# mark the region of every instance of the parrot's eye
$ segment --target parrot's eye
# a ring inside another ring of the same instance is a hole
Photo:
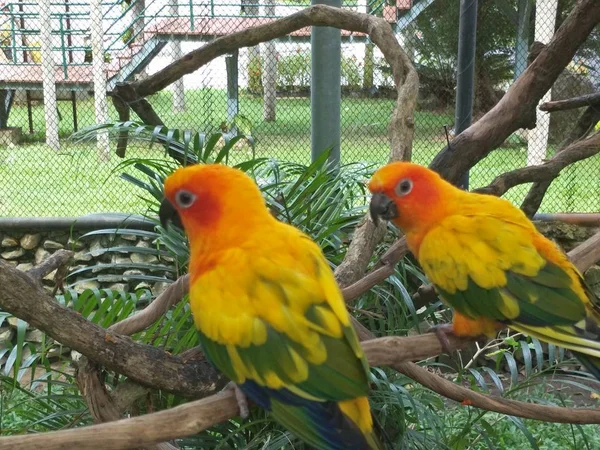
[[[395,189],[396,194],[400,196],[404,196],[410,193],[413,187],[413,182],[409,179],[402,179],[397,185]]]
[[[178,191],[175,197],[175,200],[177,204],[180,208],[187,208],[191,206],[195,201],[196,199],[196,195],[188,191],[182,190]]]

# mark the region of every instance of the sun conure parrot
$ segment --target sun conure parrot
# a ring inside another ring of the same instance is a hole
[[[391,221],[405,233],[408,246],[444,301],[454,309],[452,326],[440,330],[462,336],[492,335],[505,326],[534,337],[572,350],[590,372],[600,380],[600,302],[583,280],[582,275],[555,244],[540,233],[522,211],[506,200],[493,196],[467,192],[448,183],[432,170],[412,163],[396,162],[385,166],[376,171],[369,183],[371,193],[370,214],[375,222],[379,217]]]
[[[170,220],[183,226],[190,242],[190,303],[202,346],[208,359],[235,383],[238,402],[240,392],[271,414],[274,419],[312,446],[324,450],[361,449],[370,450],[383,448],[375,433],[367,395],[369,367],[351,323],[341,292],[321,250],[311,239],[296,228],[278,221],[271,215],[256,184],[242,171],[221,165],[194,165],[176,170],[164,183],[165,198],[159,212],[163,226]],[[241,401],[240,412],[246,409]]]

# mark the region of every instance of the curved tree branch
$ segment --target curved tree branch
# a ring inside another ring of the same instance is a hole
[[[538,102],[551,87],[573,57],[577,50],[600,21],[600,2],[596,0],[580,0],[549,42],[519,78],[514,82],[500,101],[477,122],[455,137],[450,146],[443,149],[435,158],[430,166],[449,181],[456,184],[466,172],[494,149],[498,147],[514,132],[521,128],[531,128],[535,125],[532,122]]]
[[[559,147],[557,154],[567,149],[572,143],[584,138],[593,130],[595,125],[600,121],[600,106],[594,107],[590,106],[582,113],[574,127]],[[533,183],[522,204],[521,208],[529,218],[533,217],[538,210],[546,193],[553,180],[546,180],[544,181],[537,181]]]
[[[503,174],[494,179],[490,185],[473,191],[476,192],[500,196],[507,192],[510,189],[518,185],[531,182],[538,182],[546,180],[553,180],[564,168],[573,163],[590,157],[600,153],[600,132],[596,132],[595,134],[585,139],[576,142],[572,144],[541,165],[524,167]]]

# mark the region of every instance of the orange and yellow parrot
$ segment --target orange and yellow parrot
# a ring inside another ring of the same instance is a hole
[[[367,396],[369,367],[351,323],[343,298],[326,260],[319,247],[307,236],[295,228],[276,220],[269,211],[256,184],[242,171],[220,165],[195,165],[179,169],[166,179],[164,186],[165,198],[158,213],[164,226],[169,220],[184,227],[190,243],[190,304],[203,348],[208,359],[234,383],[241,413],[246,413],[239,391],[271,414],[274,419],[312,446],[324,450],[364,449],[371,450],[383,448],[376,436]]]
[[[379,217],[391,221],[405,233],[408,246],[444,301],[454,309],[451,332],[459,336],[491,335],[505,326],[547,342],[572,350],[590,372],[600,380],[600,302],[585,282],[576,268],[556,245],[539,233],[523,212],[506,200],[492,196],[463,191],[442,179],[437,173],[416,164],[397,162],[380,168],[368,183],[371,194],[370,213],[375,222]]]

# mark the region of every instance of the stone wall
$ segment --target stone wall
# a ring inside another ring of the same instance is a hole
[[[136,291],[140,289],[150,289],[155,295],[161,292],[177,275],[164,269],[174,267],[174,261],[172,257],[144,252],[154,246],[150,238],[137,236],[133,234],[105,235],[82,237],[86,232],[71,231],[67,230],[20,232],[0,230],[0,258],[5,262],[25,272],[45,260],[58,249],[67,249],[76,252],[65,285],[79,292],[89,288],[108,288],[121,291]],[[51,289],[55,286],[55,271],[44,277],[44,285]],[[128,247],[139,248],[141,251],[114,251],[114,247]],[[155,267],[145,269],[126,266],[136,264],[148,264]],[[101,266],[103,264],[118,264],[122,267],[117,270]],[[150,282],[140,279],[147,275],[156,276],[156,281]],[[81,270],[91,266],[92,270]]]

